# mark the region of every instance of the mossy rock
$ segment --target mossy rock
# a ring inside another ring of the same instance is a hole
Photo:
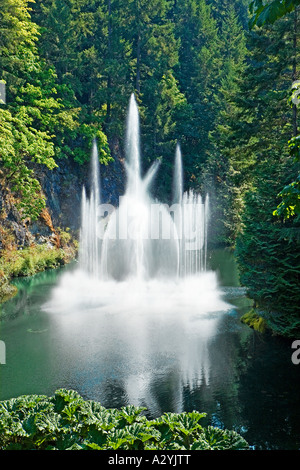
[[[18,290],[16,286],[7,282],[3,282],[5,283],[0,283],[0,303],[3,303],[15,296],[17,294]]]
[[[267,324],[265,320],[260,316],[258,314],[254,309],[251,309],[250,311],[245,314],[241,317],[241,321],[245,324],[252,328],[256,331],[263,333],[265,332],[267,328]]]

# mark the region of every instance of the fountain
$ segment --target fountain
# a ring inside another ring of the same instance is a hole
[[[177,377],[174,383],[174,406],[176,411],[183,411],[183,386],[193,389],[202,383],[209,384],[211,368],[210,340],[217,333],[222,315],[232,307],[222,299],[222,293],[219,289],[216,273],[207,268],[207,230],[209,215],[209,200],[190,190],[183,192],[183,166],[180,145],[176,146],[173,185],[173,198],[171,207],[153,198],[150,189],[159,170],[159,162],[154,162],[147,171],[142,170],[139,136],[139,117],[137,103],[132,95],[128,112],[126,144],[126,187],[117,209],[100,201],[100,174],[97,147],[94,141],[92,151],[90,184],[82,189],[82,213],[79,261],[78,265],[63,272],[59,282],[51,292],[51,298],[43,307],[55,324],[55,330],[59,336],[59,348],[63,348],[64,361],[68,364],[68,380],[77,384],[90,395],[102,400],[107,400],[108,384],[112,384],[112,395],[115,381],[124,392],[126,403],[150,407],[156,414],[160,412],[154,391],[157,384],[166,379],[169,387],[169,377]]]
[[[100,219],[97,209],[101,206],[99,180],[99,166],[97,148],[94,141],[92,153],[92,171],[90,195],[88,198],[84,187],[82,195],[82,216],[79,259],[81,268],[93,276],[103,279],[123,280],[128,278],[147,279],[166,277],[191,276],[206,269],[208,209],[208,195],[203,203],[201,196],[191,191],[183,193],[183,181],[182,158],[180,146],[176,146],[173,191],[173,203],[171,207],[152,198],[150,188],[159,167],[158,161],[154,162],[146,174],[142,176],[139,138],[140,134],[138,108],[133,94],[130,101],[127,124],[126,149],[126,170],[127,182],[125,194],[120,199],[119,207],[111,212],[107,220]],[[105,230],[98,231],[101,224],[105,226]]]

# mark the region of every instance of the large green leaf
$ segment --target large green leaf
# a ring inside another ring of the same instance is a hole
[[[130,406],[122,407],[120,411],[121,411],[120,416],[121,416],[130,424],[131,424],[140,416],[142,412],[146,410],[146,408],[142,407],[136,407],[132,405],[128,405]]]
[[[300,0],[274,0],[268,3],[265,3],[261,0],[253,0],[250,4],[249,8],[252,15],[249,24],[251,29],[256,25],[260,27],[266,24],[271,24],[280,18],[294,10],[297,5],[300,5]]]
[[[68,404],[76,400],[82,400],[82,399],[79,393],[73,390],[61,389],[60,389],[55,392],[54,398],[53,396],[53,401],[55,405],[55,410],[58,412],[62,411],[63,408]]]
[[[146,441],[151,439],[160,440],[161,436],[161,434],[158,430],[146,423],[134,423],[131,425],[126,427],[127,430],[134,439],[139,440],[142,442],[146,442]]]
[[[111,431],[107,444],[107,447],[112,449],[115,450],[121,447],[123,444],[132,442],[134,440],[128,429],[123,428],[125,429],[118,429]]]
[[[158,419],[150,420],[139,414],[145,409],[132,406],[115,409],[107,409],[96,402],[89,401],[85,402],[76,392],[63,389],[56,392],[54,397],[47,398],[43,396],[26,396],[0,402],[0,449],[46,449],[50,450],[105,449],[168,449],[172,450],[189,449],[209,449],[246,448],[245,441],[234,432],[227,432],[211,428],[204,430],[198,421],[206,415],[196,411],[182,414],[166,413]]]
[[[248,446],[247,442],[238,434],[234,431],[224,430],[210,426],[208,428],[203,430],[203,437],[212,450],[247,450]]]

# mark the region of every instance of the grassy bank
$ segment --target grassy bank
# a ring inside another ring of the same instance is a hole
[[[76,240],[74,240],[68,232],[61,232],[60,241],[58,246],[52,245],[51,243],[37,244],[20,249],[15,248],[2,250],[0,258],[0,302],[3,302],[14,296],[17,292],[17,288],[11,282],[14,278],[30,276],[47,269],[53,269],[65,265],[74,259],[76,255],[78,246]]]

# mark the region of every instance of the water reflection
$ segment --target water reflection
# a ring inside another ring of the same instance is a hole
[[[73,376],[68,379],[79,384],[83,392],[107,404],[107,382],[116,381],[123,390],[122,397],[126,397],[127,403],[147,407],[153,415],[160,414],[163,408],[159,402],[156,389],[157,382],[162,385],[172,377],[174,384],[168,398],[175,411],[183,411],[183,389],[187,387],[192,390],[202,384],[209,385],[212,366],[211,361],[210,344],[219,332],[219,324],[223,315],[233,308],[222,299],[222,294],[218,289],[215,275],[211,271],[189,279],[141,282],[134,280],[118,283],[93,281],[80,271],[63,277],[59,285],[54,289],[50,301],[43,306],[43,310],[47,312],[56,331],[59,354],[69,365],[68,370]]]

